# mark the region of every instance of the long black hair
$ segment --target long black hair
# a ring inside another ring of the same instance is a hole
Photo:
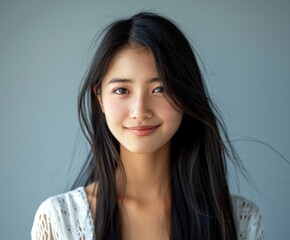
[[[92,182],[98,182],[96,201],[95,224],[94,232],[96,240],[105,239],[121,239],[120,210],[117,201],[115,170],[117,166],[122,166],[119,154],[119,144],[106,125],[106,121],[100,105],[93,89],[96,87],[100,94],[102,81],[113,59],[122,49],[134,46],[140,46],[145,47],[152,52],[160,78],[170,101],[183,111],[183,118],[179,128],[171,140],[171,199],[171,220],[170,239],[236,239],[236,232],[231,201],[228,184],[228,177],[226,159],[235,151],[230,143],[220,114],[210,98],[195,56],[195,52],[188,40],[174,22],[156,14],[145,12],[141,12],[129,18],[116,21],[109,25],[104,31],[100,42],[84,80],[78,99],[78,110],[81,127],[91,147],[91,151],[78,179],[75,184],[88,184]]]

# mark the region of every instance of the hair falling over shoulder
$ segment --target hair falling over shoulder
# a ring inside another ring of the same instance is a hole
[[[100,92],[102,80],[108,69],[112,60],[116,54],[126,47],[135,45],[148,48],[154,56],[158,73],[171,101],[183,111],[182,123],[171,141],[171,182],[172,190],[171,223],[170,238],[175,240],[194,239],[237,239],[228,184],[226,157],[235,152],[229,143],[223,122],[217,109],[214,105],[209,96],[192,47],[184,35],[172,21],[159,15],[146,12],[141,12],[129,18],[116,21],[109,25],[104,31],[100,42],[84,80],[78,99],[78,110],[81,127],[91,147],[91,151],[75,185],[87,184],[97,181],[98,185],[96,201],[95,226],[94,232],[96,240],[113,239],[121,239],[119,208],[117,201],[115,170],[117,166],[122,166],[119,154],[119,144],[107,127],[105,118],[93,89],[95,86]],[[227,147],[222,137],[228,142]]]

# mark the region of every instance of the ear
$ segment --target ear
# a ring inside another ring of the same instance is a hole
[[[104,113],[103,103],[102,100],[102,96],[100,92],[96,86],[94,86],[93,89],[93,91],[98,100],[99,103],[101,107],[102,112]]]

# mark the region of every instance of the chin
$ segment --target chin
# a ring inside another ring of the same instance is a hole
[[[123,151],[133,154],[154,154],[160,151],[160,150],[164,150],[164,147],[165,145],[158,146],[153,144],[146,144],[145,147],[143,143],[142,146],[133,146],[131,145],[127,147],[125,146],[121,147],[123,148]]]
[[[150,149],[127,149],[125,150],[133,154],[152,154],[156,152],[155,148],[154,150]]]

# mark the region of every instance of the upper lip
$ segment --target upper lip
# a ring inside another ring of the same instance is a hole
[[[147,125],[145,126],[139,126],[127,127],[128,129],[133,130],[143,130],[155,128],[159,126],[160,125],[149,125],[151,126]]]

